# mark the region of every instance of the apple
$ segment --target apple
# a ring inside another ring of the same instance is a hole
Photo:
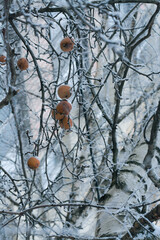
[[[1,55],[0,58],[0,62],[3,66],[6,62],[6,57],[3,55]]]
[[[65,115],[61,113],[57,113],[57,111],[52,109],[51,114],[53,119],[59,120],[63,119]]]
[[[73,51],[72,50],[74,46],[74,40],[68,37],[65,37],[60,43],[60,47],[62,51],[67,52]]]
[[[29,165],[27,166],[33,170],[36,170],[39,166],[40,165],[40,161],[36,158],[34,157],[30,157],[28,160],[27,164]]]
[[[59,120],[59,124],[61,128],[64,128],[66,130],[71,128],[73,124],[71,117],[70,119],[69,116],[65,116],[62,120]]]
[[[71,95],[71,87],[67,85],[61,85],[58,89],[58,95],[61,99],[65,99],[63,98],[68,99]]]
[[[23,71],[24,70],[28,69],[29,65],[27,59],[25,58],[21,58],[17,61],[17,65],[19,69]]]
[[[65,115],[69,115],[70,112],[72,108],[72,105],[66,100],[64,100],[59,103],[58,104],[56,108],[57,113],[64,114]]]

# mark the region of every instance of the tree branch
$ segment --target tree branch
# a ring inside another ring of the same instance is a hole
[[[0,103],[0,109],[1,109],[5,106],[9,104],[13,96],[14,96],[20,91],[18,90],[12,90],[12,88],[9,88],[9,90],[6,96]]]
[[[158,3],[157,6],[157,7],[154,13],[149,20],[145,28],[132,40],[129,44],[130,47],[131,45],[134,50],[136,47],[136,46],[140,45],[141,41],[142,42],[149,37],[150,37],[153,24],[154,24],[154,21],[156,17],[160,10],[160,7]],[[143,35],[143,32],[144,34],[147,29],[148,31],[148,33],[146,35],[139,39],[139,37]]]
[[[105,210],[105,207],[100,205],[93,204],[80,202],[78,203],[60,203],[56,204],[56,203],[51,204],[47,204],[35,206],[29,208],[18,212],[17,210],[17,212],[11,211],[6,211],[4,210],[0,211],[0,214],[18,215],[23,215],[36,209],[50,207],[48,208],[52,207],[54,208],[57,207],[69,207],[67,206],[77,207],[81,206],[81,207],[85,206],[83,207],[91,207],[99,209],[101,209]]]
[[[37,147],[38,145],[37,149],[38,147],[37,152],[37,156],[39,153],[39,147],[40,137],[43,127],[43,115],[45,110],[44,107],[45,97],[45,93],[43,79],[41,73],[41,72],[38,65],[37,60],[31,48],[25,39],[20,33],[12,20],[10,18],[10,21],[9,21],[13,29],[17,35],[21,40],[29,52],[32,58],[38,75],[40,82],[41,90],[40,88],[42,95],[41,93],[42,104],[40,116],[40,124],[38,138],[37,143],[38,141]]]
[[[142,217],[138,219],[138,220],[134,222],[133,227],[128,231],[130,232],[125,234],[121,239],[122,240],[130,240],[134,239],[130,237],[129,233],[132,235],[132,237],[134,237],[142,230],[143,226],[148,225],[150,221],[151,223],[160,219],[160,204],[158,205],[149,212]]]
[[[160,180],[152,168],[152,158],[154,157],[154,153],[155,153],[157,139],[159,127],[160,125],[160,100],[156,112],[153,118],[153,124],[152,126],[150,138],[148,146],[148,150],[143,162],[145,169],[147,172],[148,176],[154,184],[155,186],[159,188],[160,186]]]

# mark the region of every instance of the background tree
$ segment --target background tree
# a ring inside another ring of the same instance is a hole
[[[159,192],[160,182],[159,173],[160,135],[159,130],[160,126],[159,75],[160,60],[159,55],[159,1],[153,1],[87,1],[78,0],[54,1],[31,1],[7,0],[1,2],[1,56],[6,56],[6,62],[1,62],[0,69],[0,137],[1,141],[0,184],[0,232],[3,239],[111,239],[159,239],[158,221],[160,217]],[[59,93],[62,85],[70,86],[70,92]],[[34,158],[39,158],[40,166],[29,163]],[[27,61],[25,65],[16,63],[21,57]]]

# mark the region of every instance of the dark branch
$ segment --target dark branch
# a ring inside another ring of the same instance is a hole
[[[40,10],[33,9],[31,12],[34,14],[44,13],[51,12],[67,12],[67,10],[65,8],[61,7],[55,8],[51,8],[47,6],[48,7],[42,8],[38,9]],[[18,12],[10,14],[9,17],[9,19],[14,19],[18,17],[23,16],[24,14],[24,10],[22,13],[22,11],[18,11]],[[25,12],[27,14],[30,12],[27,10]]]
[[[155,185],[155,186],[159,188],[160,186],[160,178],[158,178],[152,168],[152,159],[154,156],[155,151],[156,149],[156,145],[158,133],[159,128],[160,124],[160,100],[159,102],[156,113],[155,114],[153,117],[153,124],[152,126],[150,138],[148,146],[148,150],[143,162],[144,165],[147,172],[148,176],[152,181]]]
[[[0,103],[0,109],[1,109],[5,106],[9,104],[13,96],[15,96],[18,92],[20,90],[13,90],[10,88],[6,96]]]
[[[132,238],[130,237],[129,233],[125,234],[121,239],[122,240],[129,240],[133,239],[133,237],[134,237],[142,230],[143,226],[145,226],[149,224],[149,222],[153,222],[159,220],[160,218],[160,204],[158,205],[149,212],[142,217],[136,221],[134,222],[133,226],[129,231],[132,236]]]

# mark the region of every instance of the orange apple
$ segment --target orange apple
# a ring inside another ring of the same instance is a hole
[[[35,170],[39,167],[40,163],[40,162],[37,158],[33,157],[30,157],[28,160],[27,165],[28,163],[28,167],[34,170]]]
[[[28,69],[29,65],[27,59],[25,58],[21,58],[17,61],[17,65],[19,69],[23,71],[24,70]]]
[[[0,62],[3,66],[6,62],[6,57],[3,55],[1,55],[0,58]]]
[[[69,52],[73,49],[74,45],[74,40],[68,37],[66,37],[61,41],[60,46],[61,50],[65,52]]]
[[[61,99],[65,99],[63,98],[68,99],[71,95],[71,90],[70,92],[71,88],[71,87],[67,85],[61,85],[58,89],[58,95]]]
[[[59,103],[58,104],[56,108],[57,113],[64,114],[65,115],[69,115],[70,112],[72,108],[72,105],[66,100],[64,100]]]
[[[66,130],[71,128],[73,124],[72,120],[68,117],[70,116],[66,116],[61,120],[59,120],[59,123],[60,127],[65,129]]]
[[[55,119],[59,120],[63,119],[65,115],[61,113],[57,113],[55,109],[54,111],[52,108],[51,114],[53,119]]]

